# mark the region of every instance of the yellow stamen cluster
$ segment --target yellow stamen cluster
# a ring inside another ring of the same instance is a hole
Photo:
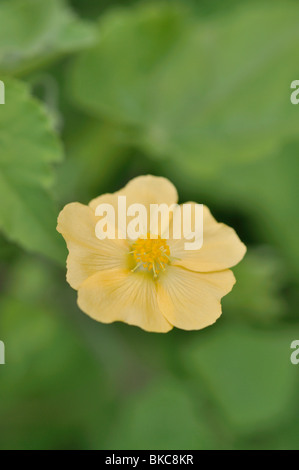
[[[146,237],[140,238],[133,244],[132,249],[133,247],[132,253],[137,264],[133,270],[134,271],[141,267],[153,272],[155,278],[160,272],[165,270],[165,266],[170,262],[170,250],[167,244],[165,239],[161,239],[161,237],[155,238],[150,238],[149,232]]]

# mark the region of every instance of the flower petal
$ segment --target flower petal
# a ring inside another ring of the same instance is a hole
[[[94,214],[96,209],[100,204],[109,204],[113,206],[116,214],[117,214],[118,206],[118,201],[117,197],[121,194],[122,196],[121,191],[118,191],[114,193],[106,193],[99,196],[90,201],[89,206],[92,210]]]
[[[133,179],[122,189],[122,194],[127,196],[128,204],[136,203],[140,203],[146,206],[150,204],[161,204],[163,203],[169,205],[176,204],[178,200],[178,195],[175,186],[167,179],[163,177],[158,177],[150,175],[143,175],[145,176],[140,176]]]
[[[171,256],[178,259],[174,261],[173,265],[181,266],[192,271],[201,272],[208,272],[221,271],[229,268],[237,264],[244,257],[246,250],[246,246],[242,243],[234,230],[230,227],[222,223],[218,223],[211,214],[207,207],[203,205],[203,246],[198,250],[192,250],[188,251],[184,249],[185,242],[191,242],[184,238],[178,240],[170,239],[169,244]],[[195,203],[186,203],[194,206]],[[180,207],[182,211],[182,206],[178,206]]]
[[[158,177],[150,175],[143,175],[135,178],[128,182],[127,185],[120,190],[112,194],[108,193],[98,197],[91,201],[90,205],[94,210],[101,203],[109,203],[113,204],[115,201],[112,196],[127,196],[127,206],[137,203],[145,205],[146,207],[150,204],[159,204],[164,203],[169,205],[177,203],[178,199],[177,191],[174,185],[167,179],[163,177]]]
[[[126,266],[126,257],[128,250],[128,243],[124,240],[100,240],[96,237],[95,228],[97,220],[93,213],[93,210],[87,206],[77,203],[72,203],[65,206],[59,215],[57,229],[63,236],[67,244],[69,255],[67,261],[67,281],[76,290],[84,280],[101,270],[111,269]]]
[[[158,177],[150,175],[136,177],[132,180],[122,189],[112,194],[110,193],[105,194],[91,201],[89,205],[95,211],[99,204],[111,204],[115,210],[116,227],[119,228],[122,234],[126,233],[126,228],[122,227],[118,227],[118,196],[126,196],[126,208],[121,210],[122,215],[126,214],[130,205],[135,204],[141,204],[145,207],[147,216],[144,223],[140,225],[144,228],[143,235],[150,231],[150,204],[163,204],[169,206],[177,203],[178,199],[177,191],[173,184],[167,179],[163,177]],[[158,223],[153,224],[152,231],[155,235],[161,235],[164,229],[164,227],[169,225],[170,219],[172,215],[170,211],[170,217],[166,217],[167,220],[163,220],[161,225],[161,219],[157,219]],[[135,216],[126,216],[127,224],[135,218]]]
[[[107,271],[103,271],[96,274],[84,282],[80,287],[78,293],[78,304],[81,310],[96,320],[105,323],[111,323],[115,321],[119,321],[134,325],[151,332],[167,332],[173,328],[171,324],[163,316],[158,306],[156,284],[150,275],[143,272],[133,273],[128,270],[122,269]]]
[[[212,324],[218,319],[221,314],[221,308],[220,299],[230,291],[235,283],[235,279],[233,273],[229,270],[212,273],[198,273],[186,270],[182,268],[174,266],[169,266],[165,272],[159,276],[158,291],[158,304],[163,314],[172,325],[185,330],[196,330],[204,328]]]

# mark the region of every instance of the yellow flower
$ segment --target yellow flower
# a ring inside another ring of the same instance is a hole
[[[105,194],[91,201],[89,206],[73,203],[66,205],[59,215],[57,230],[64,236],[69,252],[67,263],[67,280],[72,287],[78,291],[78,304],[82,311],[98,321],[105,323],[119,321],[138,326],[147,331],[156,332],[167,332],[175,327],[187,330],[201,329],[214,323],[221,314],[221,298],[231,290],[235,282],[234,275],[229,268],[237,264],[244,256],[246,248],[233,229],[215,220],[207,207],[203,206],[203,246],[198,250],[185,251],[184,246],[185,239],[176,239],[170,235],[167,239],[160,237],[153,239],[146,236],[133,241],[129,239],[108,239],[100,240],[95,233],[95,228],[99,218],[94,214],[97,206],[103,203],[112,205],[117,215],[118,196],[126,196],[127,205],[135,203],[143,204],[147,209],[152,204],[166,204],[170,206],[178,201],[177,191],[171,182],[164,178],[147,175],[138,177],[130,181],[123,189],[112,194]]]

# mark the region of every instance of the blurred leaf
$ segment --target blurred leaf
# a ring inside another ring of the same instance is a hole
[[[277,427],[273,427],[270,432],[259,433],[246,439],[246,438],[238,439],[235,444],[234,449],[239,450],[298,450],[299,448],[298,434],[299,430],[298,419],[298,407],[295,405],[293,409],[293,417],[289,420]]]
[[[286,313],[287,306],[285,300],[282,295],[282,289],[286,283],[286,268],[281,259],[268,247],[261,247],[249,249],[243,262],[234,268],[234,273],[237,280],[237,287],[227,296],[223,300],[223,309],[226,314],[231,314],[239,320],[246,320],[250,319],[262,323],[271,322]]]
[[[25,85],[7,78],[5,82],[6,90],[6,104],[0,108],[0,196],[3,203],[0,208],[0,228],[10,240],[17,242],[24,248],[44,254],[53,259],[61,262],[64,257],[65,250],[64,246],[55,230],[56,224],[57,212],[48,190],[53,181],[53,172],[51,164],[58,162],[62,159],[62,150],[58,139],[51,128],[50,121],[47,114],[39,103],[31,98]]]
[[[93,19],[98,17],[102,12],[104,10],[115,7],[120,5],[125,7],[131,3],[135,3],[140,0],[98,0],[96,3],[95,0],[84,0],[84,2],[81,0],[70,0],[73,7],[81,16],[86,17]]]
[[[120,9],[103,16],[99,26],[101,33],[101,42],[96,46],[81,56],[75,65],[72,90],[75,98],[79,104],[98,115],[106,114],[129,124],[144,123],[144,120],[153,118],[146,115],[146,98],[145,93],[153,78],[153,73],[159,66],[163,66],[163,59],[174,47],[181,34],[186,32],[185,14],[182,18],[183,9],[156,4],[129,9]]]
[[[114,184],[115,179],[127,162],[129,158],[129,148],[121,142],[123,139],[123,131],[114,126],[96,119],[91,119],[85,115],[76,121],[71,115],[64,136],[66,152],[66,158],[64,162],[60,167],[58,171],[57,187],[56,191],[60,198],[68,202],[73,198],[73,200],[79,200],[87,202],[94,197],[102,193],[112,191],[111,184]]]
[[[115,449],[139,449],[143,450],[150,449],[162,450],[189,449],[200,449],[209,448],[215,441],[208,424],[204,421],[202,416],[196,416],[196,410],[194,406],[182,384],[171,379],[164,378],[163,380],[150,386],[145,390],[127,400],[124,404],[118,422],[114,423],[113,431],[104,448]]]
[[[282,450],[299,450],[299,438],[298,440],[299,432],[299,425],[298,420],[299,412],[298,407],[294,407],[294,413],[292,421],[288,425],[283,428],[279,429],[277,433],[276,439],[274,438],[273,440],[275,444],[275,449]]]
[[[94,40],[94,32],[90,25],[76,18],[74,14],[68,7],[64,0],[53,0],[46,2],[42,0],[2,0],[0,4],[0,71],[8,73],[11,72],[17,72],[31,65],[37,61],[44,61],[48,59],[64,53],[71,52],[89,44]]]
[[[7,272],[6,277],[7,290],[9,290],[10,296],[16,299],[32,303],[43,300],[47,305],[56,287],[54,283],[55,279],[54,275],[52,271],[52,266],[45,265],[44,260],[33,256],[23,252],[10,266],[10,270]],[[56,281],[58,281],[56,272],[55,271]]]
[[[88,448],[89,434],[95,419],[108,427],[109,419],[107,407],[111,399],[108,383],[104,378],[103,370],[99,365],[73,327],[51,310],[51,306],[44,307],[38,304],[6,297],[0,301],[0,325],[1,337],[6,346],[6,365],[1,367],[0,386],[0,448],[33,449],[80,447]]]
[[[194,164],[200,160],[201,171],[207,173],[224,165],[229,161],[246,161],[263,157],[280,146],[282,140],[297,133],[297,110],[290,104],[290,84],[297,72],[295,57],[299,31],[297,25],[298,5],[286,1],[282,3],[246,4],[232,11],[230,15],[197,21],[172,4],[150,4],[106,14],[100,24],[103,39],[97,46],[83,53],[76,61],[71,75],[72,93],[75,101],[90,112],[116,120],[131,128],[133,141],[150,154],[162,157],[170,156],[179,160],[191,171]]]
[[[218,330],[209,331],[205,332],[205,338],[190,341],[184,353],[184,363],[195,381],[201,379],[197,386],[201,387],[203,382],[211,396],[220,407],[229,421],[235,428],[237,433],[251,433],[261,429],[266,429],[284,418],[294,398],[296,378],[296,372],[290,361],[290,345],[297,333],[291,330],[269,331],[256,330],[247,327],[228,326],[224,328],[218,326]]]

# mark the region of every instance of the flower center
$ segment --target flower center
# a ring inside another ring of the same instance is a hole
[[[149,232],[146,237],[137,239],[132,246],[132,253],[137,264],[132,271],[134,271],[142,267],[153,272],[155,278],[160,272],[165,270],[165,266],[170,263],[170,249],[165,240],[160,237],[153,239],[150,238]]]

